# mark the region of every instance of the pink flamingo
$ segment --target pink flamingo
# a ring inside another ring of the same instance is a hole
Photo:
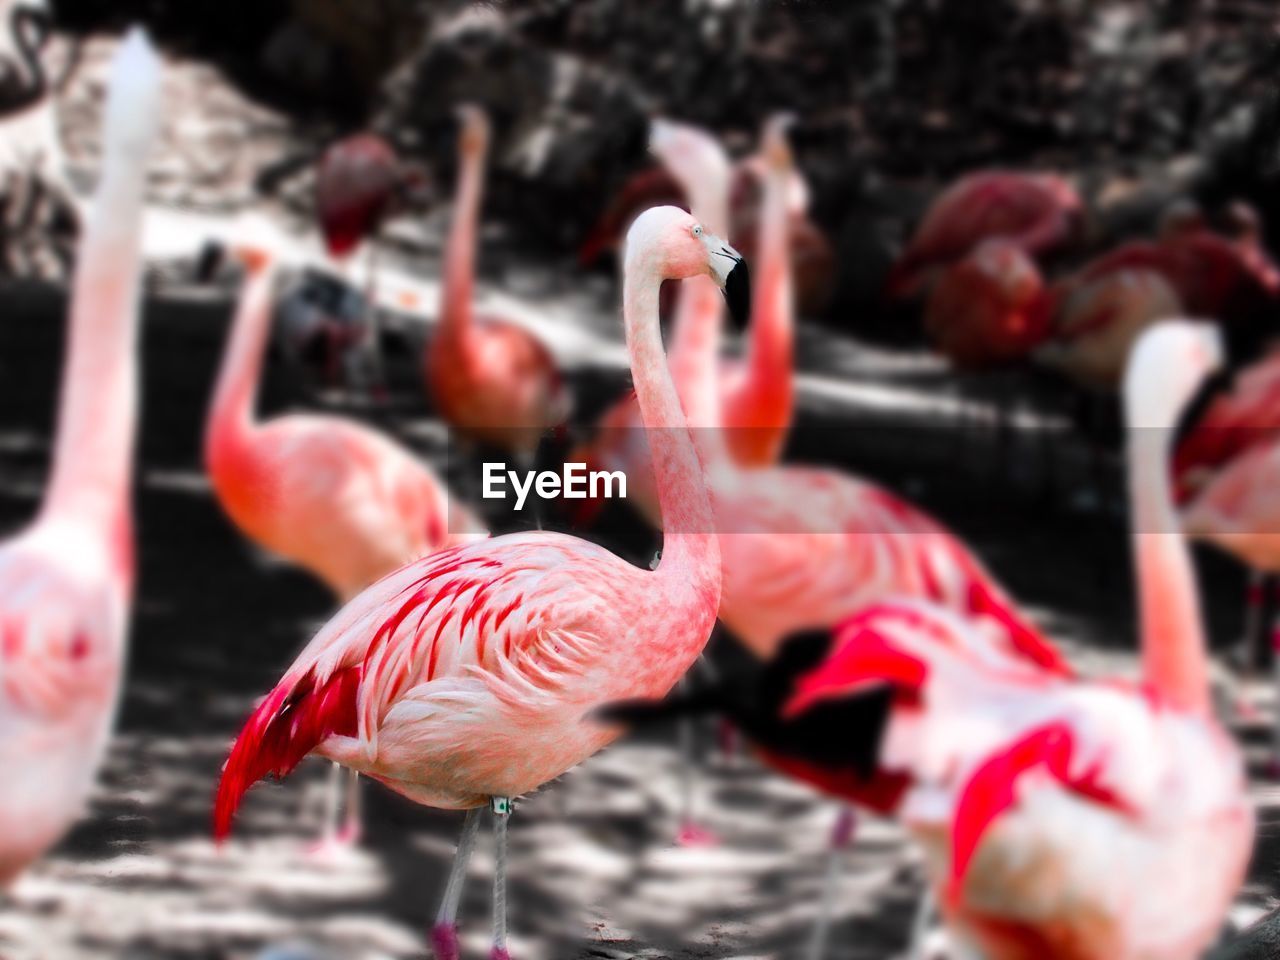
[[[1280,571],[1280,504],[1276,503],[1274,488],[1280,480],[1280,445],[1276,441],[1277,415],[1280,410],[1280,354],[1274,353],[1228,379],[1223,379],[1182,426],[1173,462],[1175,484],[1187,534],[1232,554],[1253,572],[1246,596],[1246,662],[1252,662],[1252,643],[1258,624],[1265,580]],[[1269,774],[1280,778],[1280,720],[1274,729]],[[1280,649],[1280,624],[1272,629],[1272,650]],[[1280,690],[1280,664],[1276,665],[1276,685]]]
[[[144,33],[136,28],[123,40],[112,66],[103,130],[103,156],[100,180],[80,246],[70,309],[70,339],[63,373],[57,435],[50,482],[35,523],[0,547],[0,768],[0,824],[0,888],[12,882],[20,872],[52,846],[83,811],[114,722],[124,665],[134,570],[130,492],[137,417],[140,248],[146,163],[160,105],[161,66]]]
[[[768,465],[777,461],[788,436],[794,408],[791,370],[793,321],[787,271],[780,266],[786,256],[786,208],[765,215],[769,221],[763,235],[759,295],[752,300],[747,361],[741,363],[722,361],[718,367],[722,418],[732,455],[744,466]],[[698,128],[659,119],[652,124],[650,148],[691,199],[693,212],[712,232],[721,232],[728,220],[727,204],[730,161],[714,137]],[[656,499],[645,436],[634,394],[628,394],[601,416],[591,442],[575,451],[573,458],[603,469],[624,471],[629,480],[628,498],[650,516],[656,512]],[[679,383],[694,375],[698,364],[689,361],[704,347],[719,352],[722,296],[701,284],[686,284],[677,310],[670,360],[673,375]],[[785,121],[779,119],[765,128],[766,145],[784,136]],[[774,158],[791,170],[788,154]]]
[[[510,799],[537,789],[609,743],[619,731],[592,723],[585,714],[620,696],[663,696],[701,653],[712,628],[719,600],[719,554],[705,479],[668,368],[657,323],[660,282],[707,274],[723,285],[741,261],[737,254],[682,210],[663,206],[640,215],[629,232],[624,285],[624,324],[640,406],[650,438],[661,506],[668,523],[663,557],[653,571],[637,569],[593,543],[540,530],[464,546],[412,563],[360,593],[319,633],[247,722],[227,760],[215,803],[215,832],[223,837],[248,786],[269,772],[284,775],[312,751],[359,770],[422,804],[469,811],[434,934],[437,958],[455,960],[458,955],[455,920],[462,879],[483,803],[495,811],[496,864],[493,958],[505,960],[505,838]]]
[[[413,559],[486,536],[483,526],[450,493],[438,477],[416,457],[383,434],[339,416],[291,413],[258,423],[255,414],[256,398],[271,322],[275,254],[256,247],[241,248],[248,273],[211,404],[205,438],[205,462],[217,500],[242,533],[262,547],[310,570],[345,603],[369,584]],[[337,782],[331,782],[324,846],[354,842],[359,835],[358,790],[354,775],[348,785],[348,815],[342,830],[337,830]]]
[[[454,217],[447,244],[439,323],[425,360],[427,384],[438,412],[452,428],[471,440],[511,450],[531,460],[544,431],[562,425],[569,412],[569,396],[553,357],[544,344],[522,327],[497,317],[473,315],[472,294],[477,223],[490,130],[487,118],[479,107],[465,106],[459,109],[462,126],[459,142],[459,179],[455,200]]]
[[[1003,237],[1036,259],[1067,245],[1079,231],[1084,207],[1074,187],[1057,175],[1001,171],[985,171],[964,176],[935,199],[890,273],[885,289],[887,295],[900,300],[926,292],[942,268],[962,258],[988,238]]]
[[[1253,816],[1239,752],[1210,710],[1208,661],[1190,560],[1180,532],[1167,473],[1170,436],[1179,411],[1220,356],[1220,340],[1208,326],[1183,322],[1158,325],[1138,340],[1123,389],[1130,432],[1131,518],[1141,615],[1142,683],[1074,680],[1031,667],[992,648],[991,635],[953,612],[918,602],[898,601],[871,608],[842,626],[830,656],[799,684],[787,714],[796,718],[819,706],[880,710],[884,719],[867,725],[874,742],[851,746],[843,778],[861,787],[890,782],[900,794],[899,813],[925,849],[927,867],[955,940],[993,960],[1091,960],[1192,960],[1214,939],[1243,877],[1252,845]]]

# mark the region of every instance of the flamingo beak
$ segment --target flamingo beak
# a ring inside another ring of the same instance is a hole
[[[750,311],[751,286],[748,266],[744,258],[731,246],[715,237],[708,237],[708,246],[710,254],[710,273],[723,290],[733,325],[739,331],[745,329]]]

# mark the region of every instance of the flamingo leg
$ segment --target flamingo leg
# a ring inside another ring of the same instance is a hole
[[[506,899],[508,822],[512,808],[511,799],[503,797],[494,797],[491,801],[491,809],[493,814],[494,850],[493,927],[493,936],[490,960],[511,960],[507,946],[507,918]]]
[[[926,883],[913,918],[910,934],[910,939],[906,956],[906,960],[925,960],[925,951],[929,928],[935,912],[935,904],[932,886]]]
[[[459,960],[460,956],[456,919],[459,907],[468,864],[474,848],[480,821],[481,808],[472,808],[466,812],[454,859],[436,919],[430,937],[436,960]]]
[[[695,754],[695,738],[696,730],[693,718],[685,717],[678,723],[680,800],[680,816],[676,842],[680,846],[706,846],[715,844],[714,836],[698,824],[696,816],[697,760]],[[687,678],[682,678],[678,689],[683,693],[687,687]]]
[[[353,845],[359,842],[362,832],[362,802],[360,777],[357,771],[348,769],[347,774],[346,801],[346,815],[338,835],[339,841],[345,844]]]
[[[807,953],[808,960],[821,960],[826,954],[844,851],[851,845],[855,836],[857,824],[855,811],[847,806],[841,809],[834,824],[828,845],[826,869],[818,918],[812,932]]]

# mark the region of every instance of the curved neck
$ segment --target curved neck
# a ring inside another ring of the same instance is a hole
[[[476,248],[476,235],[481,199],[485,158],[484,151],[460,151],[457,189],[455,194],[453,217],[447,241],[442,288],[441,315],[442,332],[459,332],[467,327],[471,318]]]
[[[793,348],[793,304],[789,255],[789,225],[788,194],[791,184],[791,170],[787,167],[769,162],[764,179],[764,193],[757,248],[759,252],[759,275],[753,295],[746,360],[749,380],[755,389],[789,395],[792,387]]]
[[[80,245],[69,309],[69,336],[63,368],[57,430],[51,478],[42,507],[42,516],[58,515],[92,523],[114,533],[127,518],[138,407],[138,367],[139,293],[141,268],[140,239],[142,225],[145,166],[142,157],[108,155]]]
[[[10,15],[9,26],[16,50],[27,72],[29,85],[20,94],[17,100],[5,106],[10,110],[18,110],[37,102],[42,98],[45,88],[43,66],[39,58],[39,49],[43,44],[47,27],[41,18],[43,14],[17,5]],[[31,30],[37,31],[33,37]]]
[[[1170,485],[1168,463],[1171,429],[1129,427],[1127,442],[1132,537],[1139,603],[1141,655],[1144,681],[1177,708],[1205,715],[1210,712],[1208,663],[1197,590],[1186,542],[1180,530]]]
[[[720,557],[707,485],[663,351],[658,319],[661,275],[643,260],[643,252],[628,254],[624,283],[624,324],[639,409],[648,440],[664,530],[663,556],[656,572],[684,581],[695,575],[713,579],[718,593]]]
[[[240,297],[219,372],[206,430],[206,459],[211,460],[218,454],[240,446],[252,425],[263,361],[271,326],[273,270],[269,265],[258,264],[251,267]]]

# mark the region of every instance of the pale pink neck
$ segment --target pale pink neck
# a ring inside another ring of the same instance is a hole
[[[660,273],[650,265],[643,251],[628,251],[624,283],[624,325],[639,409],[647,435],[664,529],[663,557],[656,572],[678,584],[696,580],[719,589],[720,559],[718,542],[713,533],[713,516],[707,485],[664,354],[658,322]]]
[[[206,459],[212,461],[217,454],[243,448],[254,421],[256,401],[271,326],[274,271],[269,265],[257,264],[250,268],[241,293],[217,381],[206,430]]]
[[[1171,495],[1168,468],[1169,430],[1150,428],[1130,428],[1128,449],[1132,536],[1139,598],[1142,664],[1145,681],[1178,708],[1207,716],[1209,712],[1209,670],[1198,595],[1188,552]]]
[[[695,368],[700,365],[702,351],[711,349],[713,365],[717,362],[722,331],[723,297],[709,278],[693,278],[682,283],[679,302],[672,332],[671,361],[678,383],[682,383],[679,371],[687,356],[692,356]],[[707,171],[699,182],[681,184],[691,201],[691,211],[709,233],[722,237],[728,237],[728,184],[722,174]],[[692,426],[704,426],[690,414]],[[693,295],[694,289],[701,289],[701,294]]]
[[[110,535],[118,535],[127,521],[138,410],[138,345],[141,260],[140,247],[144,177],[139,160],[130,164],[108,156],[81,243],[70,303],[69,339],[63,369],[57,431],[51,476],[41,516],[87,521]]]
[[[731,462],[723,433],[723,414],[721,402],[719,349],[723,296],[719,288],[708,276],[689,278],[681,283],[679,312],[682,334],[681,351],[672,351],[670,367],[689,426],[693,428],[697,451],[709,474],[713,476]]]
[[[747,351],[747,375],[754,390],[777,394],[789,406],[792,387],[793,350],[793,305],[790,268],[788,195],[793,174],[789,168],[776,163],[766,162],[763,200],[757,247],[759,276],[754,288]]]
[[[483,183],[485,156],[483,150],[460,151],[458,179],[454,202],[453,217],[447,241],[442,288],[441,317],[442,332],[459,333],[468,327],[471,319],[476,247],[476,236]]]

